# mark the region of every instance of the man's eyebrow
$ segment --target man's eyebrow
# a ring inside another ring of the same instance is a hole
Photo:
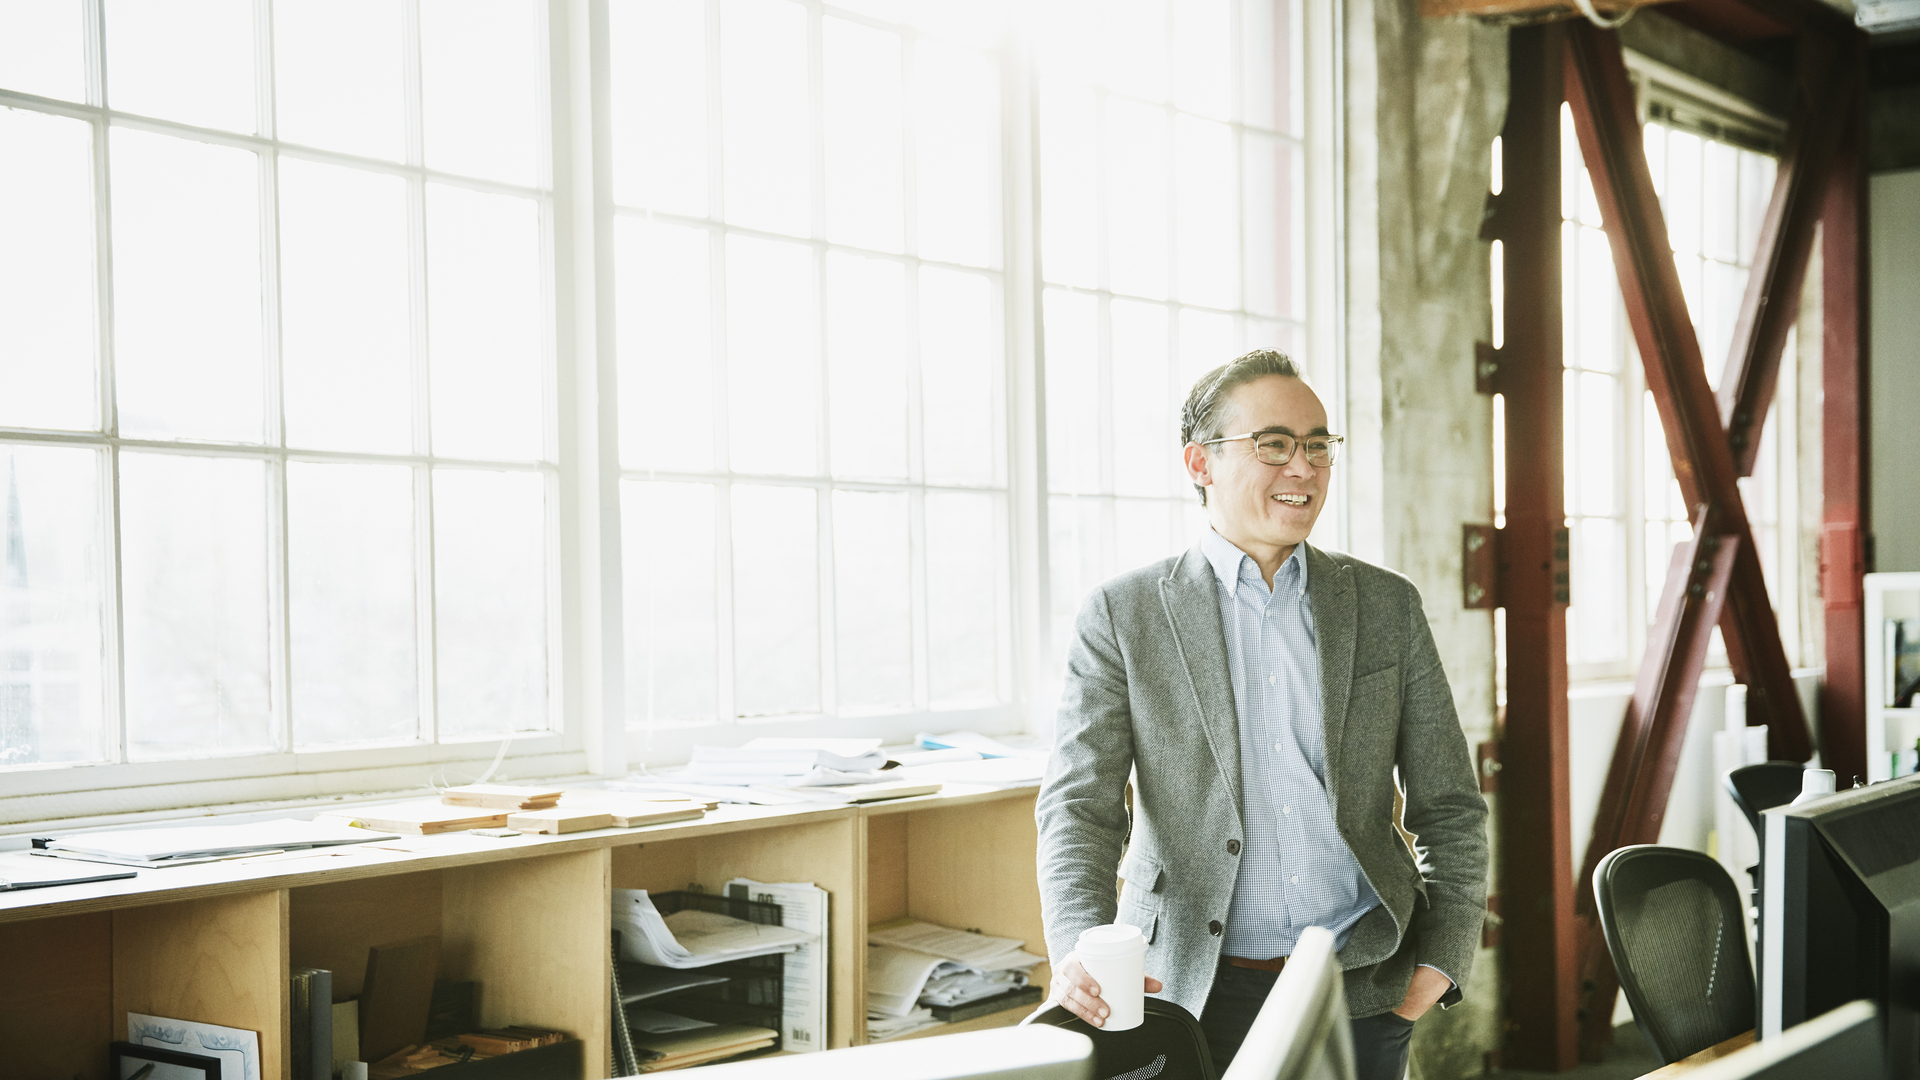
[[[1255,435],[1274,434],[1285,434],[1297,437],[1299,435],[1286,425],[1277,425],[1261,429],[1251,433]],[[1320,435],[1322,436],[1331,434],[1330,430],[1324,425],[1318,425],[1306,434],[1310,436]]]

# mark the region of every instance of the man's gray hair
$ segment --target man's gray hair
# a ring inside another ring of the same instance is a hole
[[[1305,378],[1297,365],[1288,355],[1272,349],[1255,349],[1203,375],[1193,386],[1184,404],[1181,420],[1181,445],[1206,442],[1222,435],[1220,428],[1228,399],[1233,391],[1243,385],[1268,376]],[[1201,505],[1206,505],[1206,489],[1196,483]]]

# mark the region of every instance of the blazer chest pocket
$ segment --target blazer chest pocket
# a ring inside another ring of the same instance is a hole
[[[1137,926],[1150,944],[1154,941],[1163,895],[1164,871],[1159,862],[1147,853],[1135,849],[1128,852],[1120,867],[1120,876],[1123,882],[1117,922]]]
[[[1398,666],[1394,665],[1370,673],[1353,681],[1349,701],[1349,716],[1365,724],[1380,717],[1390,722],[1397,722],[1400,710],[1400,686]]]

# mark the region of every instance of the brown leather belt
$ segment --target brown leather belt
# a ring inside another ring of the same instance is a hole
[[[1227,955],[1223,955],[1223,959],[1233,966],[1254,970],[1273,972],[1278,972],[1282,971],[1288,958],[1282,957],[1260,960]]]

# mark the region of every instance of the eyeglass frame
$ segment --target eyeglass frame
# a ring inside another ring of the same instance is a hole
[[[1323,465],[1314,463],[1310,457],[1305,460],[1316,469],[1333,467],[1339,455],[1339,447],[1345,443],[1345,436],[1326,433],[1311,433],[1307,435],[1297,435],[1291,431],[1269,428],[1204,441],[1198,445],[1209,446],[1224,442],[1245,439],[1255,439],[1254,455],[1261,463],[1276,467],[1282,467],[1289,463],[1307,439],[1322,439],[1330,443],[1329,460]],[[1259,438],[1268,435],[1281,435],[1293,440],[1294,446],[1280,462],[1269,462],[1259,456]]]

